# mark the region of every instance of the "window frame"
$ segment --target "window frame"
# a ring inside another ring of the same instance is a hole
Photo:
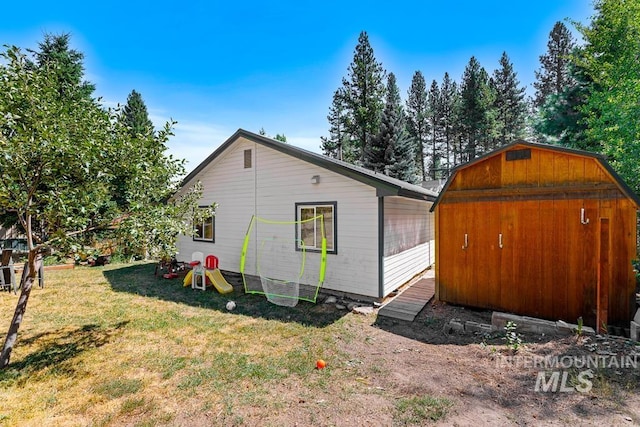
[[[301,224],[296,222],[301,219],[301,209],[306,208],[314,208],[314,217],[318,215],[315,212],[320,207],[331,207],[333,212],[333,219],[332,223],[333,229],[333,248],[330,249],[328,244],[326,254],[337,254],[338,241],[337,236],[337,230],[338,226],[337,221],[337,201],[326,201],[324,202],[295,202],[295,217],[296,223],[295,230],[295,251],[301,251],[303,250],[299,243],[302,235]],[[307,252],[314,252],[321,253],[321,246],[317,245],[312,247],[305,246],[304,249]]]
[[[210,238],[201,237],[197,236],[197,231],[200,230],[204,233],[206,219],[201,224],[197,224],[193,223],[193,227],[196,232],[192,237],[192,241],[202,242],[215,243],[216,231],[215,227],[216,223],[215,219],[215,215],[213,215],[209,218],[211,222],[210,222],[212,233],[212,237]],[[208,206],[198,206],[198,209],[202,209],[209,208]]]

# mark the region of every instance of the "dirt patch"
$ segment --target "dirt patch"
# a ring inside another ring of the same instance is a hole
[[[475,334],[445,333],[445,326],[452,319],[482,323],[491,323],[491,313],[431,302],[421,312],[412,323],[379,318],[371,326],[368,340],[351,342],[346,348],[349,353],[361,359],[363,365],[385,367],[378,374],[370,371],[368,381],[378,387],[406,395],[428,395],[444,397],[455,402],[449,414],[441,423],[448,425],[640,425],[640,400],[637,394],[640,382],[640,347],[623,338],[606,336],[568,336],[562,337],[521,334],[522,344],[515,353],[501,332],[490,334]]]

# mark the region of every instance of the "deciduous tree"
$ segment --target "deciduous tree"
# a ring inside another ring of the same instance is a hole
[[[127,130],[118,119],[119,113],[104,110],[87,92],[89,85],[82,82],[82,75],[64,73],[65,67],[82,70],[82,63],[75,67],[64,60],[59,63],[55,58],[69,58],[64,52],[56,51],[59,55],[49,55],[46,50],[35,54],[31,58],[14,46],[1,53],[0,73],[0,211],[13,212],[26,232],[28,257],[21,279],[21,292],[0,356],[0,367],[7,367],[27,305],[36,273],[41,265],[44,251],[49,248],[68,251],[78,244],[80,238],[92,232],[113,228],[129,241],[143,243],[149,248],[170,251],[178,231],[189,234],[192,228],[188,220],[199,196],[197,187],[180,201],[166,202],[177,187],[176,177],[184,172],[182,162],[169,158],[150,166],[137,150],[140,146],[127,143],[129,139],[123,137]],[[125,161],[129,163],[141,163],[130,170],[137,172],[130,177],[137,185],[130,185],[127,210],[114,201],[113,178]],[[168,123],[155,139],[156,146],[161,148],[172,131]],[[75,61],[80,62],[82,57],[75,55]],[[120,155],[124,161],[115,161]]]
[[[605,154],[610,160],[614,168],[636,192],[640,192],[640,123],[640,62],[640,0],[595,0],[594,5],[595,14],[588,26],[577,25],[585,43],[573,56],[576,65],[586,76],[590,84],[588,98],[580,111],[584,114],[587,125],[587,137],[592,144],[601,143]]]

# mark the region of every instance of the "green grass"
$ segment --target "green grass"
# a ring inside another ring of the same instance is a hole
[[[291,385],[310,395],[324,395],[332,379],[340,379],[339,360],[344,359],[336,339],[353,339],[354,332],[349,330],[350,320],[340,313],[317,304],[301,303],[295,308],[278,307],[267,302],[263,297],[246,295],[237,290],[231,297],[211,291],[202,292],[183,287],[180,281],[157,278],[153,275],[154,265],[142,263],[47,272],[45,289],[33,289],[9,368],[0,371],[0,397],[3,401],[0,417],[2,425],[122,425],[170,425],[176,416],[207,417],[220,414],[228,425],[241,424],[246,412],[257,406],[278,412],[286,405],[276,389]],[[0,297],[0,332],[9,325],[18,296],[4,292]],[[323,358],[336,368],[320,372],[314,369],[317,358]],[[238,308],[230,313],[224,308],[229,299],[236,301]]]
[[[337,411],[348,416],[359,409],[356,402],[368,394],[377,401],[375,408],[391,422],[408,425],[442,419],[451,404],[447,400],[424,397],[403,397],[397,390],[378,387],[369,378],[390,375],[390,366],[365,366],[359,354],[349,354],[344,348],[361,342],[374,351],[379,344],[372,333],[370,318],[336,310],[331,306],[301,302],[294,308],[274,306],[261,296],[245,295],[239,288],[229,297],[210,291],[195,291],[177,281],[154,277],[154,264],[138,263],[47,272],[45,289],[33,289],[9,368],[0,371],[0,425],[112,426],[231,425],[282,425],[294,420],[300,424],[335,425]],[[14,294],[4,293],[0,295],[0,340],[10,321],[18,298]],[[322,370],[315,369],[316,359],[324,359],[329,366]],[[232,298],[238,307],[230,313],[224,306]]]
[[[396,403],[396,415],[394,418],[396,425],[403,426],[423,425],[428,422],[435,422],[444,418],[453,404],[449,399],[429,396],[415,396],[407,398],[400,398]]]

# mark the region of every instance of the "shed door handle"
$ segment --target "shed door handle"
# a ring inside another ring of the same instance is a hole
[[[463,251],[464,250],[468,248],[468,234],[465,233],[464,238],[464,245],[462,247]]]
[[[503,236],[501,232],[499,235],[499,248],[502,249],[503,247]]]

